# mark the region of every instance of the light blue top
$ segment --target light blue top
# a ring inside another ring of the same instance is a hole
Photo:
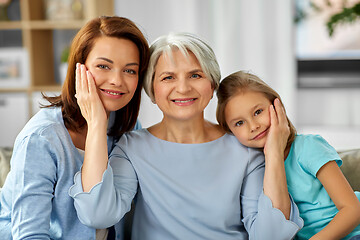
[[[130,208],[131,201],[136,193],[136,206],[134,215],[132,236],[134,240],[145,239],[155,240],[184,239],[198,240],[209,239],[223,240],[232,239],[248,239],[250,234],[250,239],[291,239],[303,224],[295,205],[292,201],[290,221],[286,219],[280,210],[273,208],[270,199],[263,194],[264,158],[261,151],[247,148],[240,144],[234,136],[226,134],[218,139],[210,142],[198,144],[183,144],[165,141],[157,138],[144,129],[126,134],[121,138],[112,152],[108,167],[104,173],[102,182],[94,186],[89,193],[82,192],[81,175],[79,171],[75,176],[75,183],[69,192],[74,198],[77,211],[80,219],[84,224],[97,228],[103,228],[118,222]]]
[[[13,154],[11,161],[11,170],[0,193],[0,240],[15,239],[87,239],[95,239],[95,230],[84,225],[78,220],[72,197],[68,196],[68,191],[73,182],[73,176],[82,166],[83,158],[72,142],[70,135],[64,125],[60,108],[46,108],[39,111],[26,125],[17,137],[15,142]],[[115,140],[109,136],[108,141],[109,151],[113,148]]]
[[[336,161],[339,167],[342,163],[342,161],[335,149],[331,146],[319,135],[297,135],[294,142],[291,147],[289,154],[285,161],[285,165],[288,188],[289,192],[293,198],[299,209],[300,215],[304,221],[304,228],[297,234],[296,239],[308,239],[324,228],[333,218],[338,212],[337,208],[321,183],[316,177],[318,170],[324,165],[330,161]],[[360,234],[360,225],[355,230],[344,239],[348,239],[352,236]]]

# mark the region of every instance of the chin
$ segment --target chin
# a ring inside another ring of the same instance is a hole
[[[262,143],[250,143],[246,146],[249,146],[251,148],[263,149],[264,148],[264,144]]]
[[[126,106],[125,104],[124,106],[120,106],[114,107],[115,106],[109,107],[111,106],[107,107],[105,105],[105,110],[108,112],[112,112],[117,111],[121,109],[125,106]]]

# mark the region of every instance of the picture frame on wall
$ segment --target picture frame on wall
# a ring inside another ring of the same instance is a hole
[[[28,87],[30,82],[29,62],[28,51],[24,48],[0,48],[0,88],[23,88]]]

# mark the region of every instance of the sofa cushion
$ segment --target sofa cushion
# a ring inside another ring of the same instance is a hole
[[[347,179],[354,190],[359,191],[360,191],[360,149],[353,149],[355,150],[351,150],[343,151],[339,152],[339,155],[343,161],[343,163],[341,167],[341,169]]]

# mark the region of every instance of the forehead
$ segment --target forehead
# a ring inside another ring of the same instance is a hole
[[[169,51],[164,51],[160,56],[157,62],[156,69],[163,68],[178,68],[182,66],[187,66],[187,67],[191,66],[200,67],[200,64],[198,60],[194,54],[190,51],[186,50],[186,52],[184,52],[176,48]]]
[[[139,52],[137,47],[136,44],[129,40],[124,38],[120,38],[103,36],[96,39],[95,40],[91,50],[88,57],[89,57],[95,54],[112,55],[120,57],[122,56],[138,58],[139,56]]]
[[[260,92],[250,91],[238,91],[235,95],[231,97],[225,107],[225,114],[230,115],[237,114],[241,115],[241,113],[244,113],[248,111],[252,111],[255,106],[268,105],[271,103],[269,99],[264,94]]]

